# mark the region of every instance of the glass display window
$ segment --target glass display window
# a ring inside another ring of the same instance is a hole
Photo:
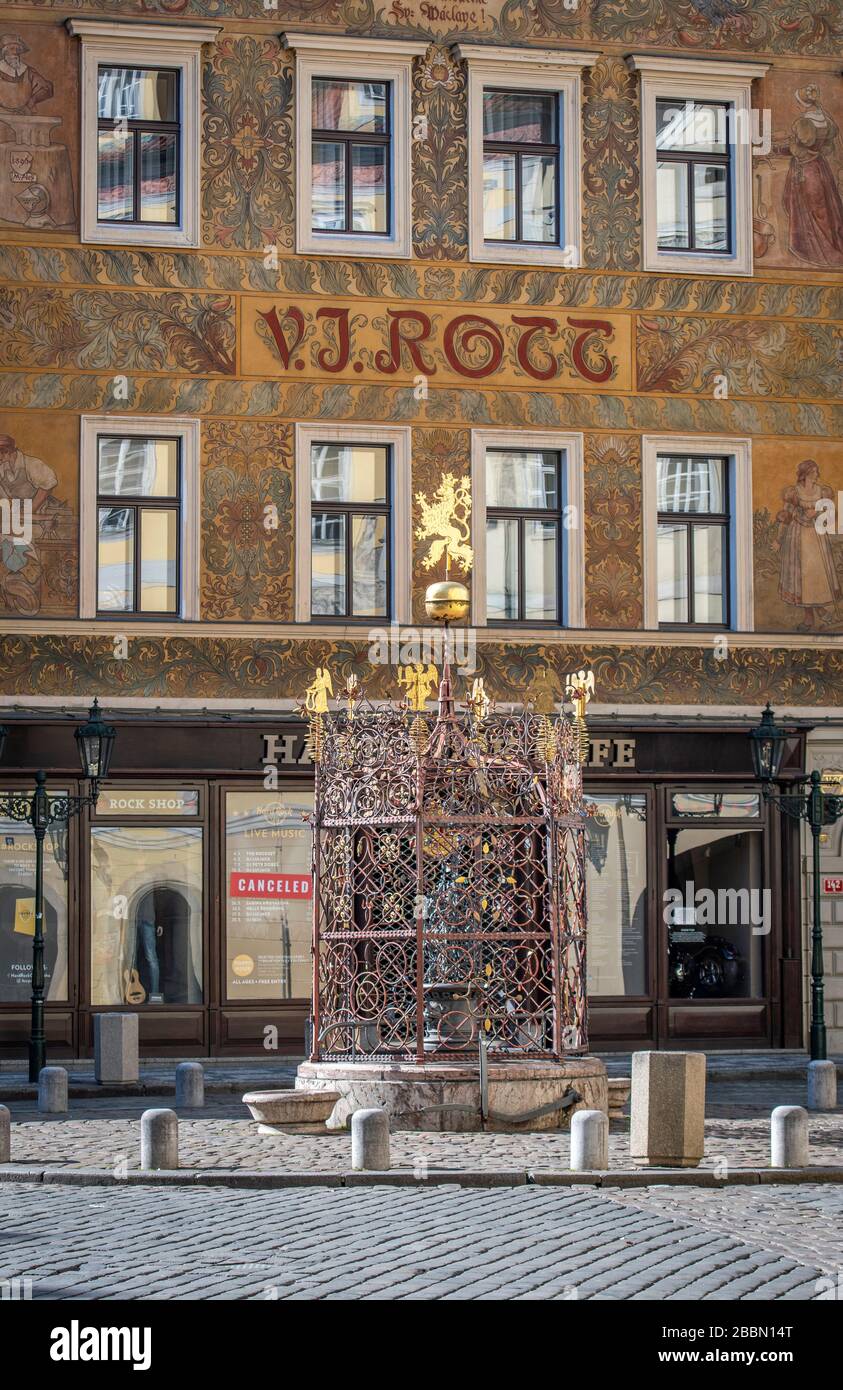
[[[664,909],[668,943],[668,987],[670,999],[737,999],[762,998],[765,994],[765,941],[772,931],[772,896],[764,878],[764,838],[761,830],[718,825],[715,810],[709,823],[696,819],[696,824],[666,826],[667,884]]]
[[[314,804],[311,790],[269,791],[262,789],[225,792],[225,987],[228,1000],[279,999],[308,999],[311,991],[311,925],[312,916],[311,831],[304,818]]]
[[[587,800],[594,810],[587,823],[587,857],[586,872],[588,915],[587,971],[589,996],[639,996],[647,994],[647,841],[648,799],[645,793],[624,792],[587,794]]]
[[[143,1006],[200,1004],[203,1000],[203,828],[183,825],[149,826],[135,825],[94,826],[91,830],[91,1004]]]
[[[35,870],[36,844],[34,830],[26,823],[0,818],[0,1002],[27,1004],[31,995],[32,944],[35,928]],[[52,1003],[68,1000],[68,825],[56,822],[44,839],[44,940],[45,998]],[[50,796],[66,796],[68,791],[50,787]]]

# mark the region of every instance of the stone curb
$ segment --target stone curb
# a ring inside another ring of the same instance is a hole
[[[430,1170],[422,1177],[409,1170],[330,1173],[310,1171],[275,1172],[258,1170],[213,1168],[148,1171],[132,1170],[119,1177],[111,1169],[47,1167],[9,1164],[0,1166],[0,1183],[41,1183],[49,1185],[215,1187],[265,1189],[309,1187],[360,1187],[364,1186],[433,1187],[444,1185],[487,1188],[530,1186],[584,1186],[599,1189],[652,1187],[657,1185],[720,1188],[730,1186],[796,1184],[843,1184],[843,1167],[829,1165],[789,1170],[762,1168],[734,1169],[724,1178],[709,1170],[649,1169],[629,1169],[604,1172],[549,1172],[510,1170]]]

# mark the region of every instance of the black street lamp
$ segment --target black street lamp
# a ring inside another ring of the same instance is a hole
[[[0,793],[0,815],[15,821],[28,822],[33,828],[36,843],[35,912],[31,982],[31,1028],[29,1044],[29,1080],[36,1083],[46,1062],[46,1045],[44,1005],[43,856],[45,835],[59,823],[66,823],[88,805],[95,806],[99,795],[99,781],[107,777],[115,736],[114,728],[104,723],[95,698],[86,723],[75,731],[83,775],[90,783],[90,791],[80,796],[51,796],[45,788],[46,774],[42,769],[35,773],[35,792],[31,798],[20,792]],[[0,760],[8,729],[0,726]]]
[[[832,824],[843,815],[843,797],[829,794],[824,790],[821,771],[815,770],[808,776],[795,779],[794,784],[799,790],[775,793],[772,786],[779,773],[788,733],[775,723],[774,715],[768,701],[759,726],[750,731],[753,764],[756,777],[761,780],[763,797],[793,819],[804,820],[810,827],[813,839],[813,912],[812,935],[810,1054],[812,1060],[825,1060],[827,1055],[826,1028],[824,1010],[824,981],[820,875],[820,836],[824,827]]]

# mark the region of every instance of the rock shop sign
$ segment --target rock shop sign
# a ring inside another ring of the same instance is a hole
[[[575,310],[517,309],[454,312],[420,307],[392,306],[371,301],[304,307],[286,300],[250,300],[247,310],[242,364],[247,374],[378,380],[387,383],[425,378],[432,385],[489,384],[528,387],[590,386],[630,389],[630,318],[622,315],[598,316]]]

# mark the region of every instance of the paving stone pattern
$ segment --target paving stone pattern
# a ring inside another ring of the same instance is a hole
[[[423,1189],[296,1189],[283,1192],[136,1188],[71,1188],[17,1184],[0,1187],[0,1228],[3,1232],[2,1277],[31,1278],[33,1299],[161,1299],[565,1300],[590,1299],[815,1300],[823,1293],[822,1278],[838,1268],[843,1220],[839,1190],[792,1188],[783,1197],[795,1222],[808,1211],[824,1235],[808,1247],[783,1252],[777,1212],[782,1190],[734,1188],[717,1195],[722,1223],[715,1229],[692,1193],[675,1189],[669,1209],[664,1206],[664,1189],[622,1195],[536,1187],[477,1190],[441,1185]]]

